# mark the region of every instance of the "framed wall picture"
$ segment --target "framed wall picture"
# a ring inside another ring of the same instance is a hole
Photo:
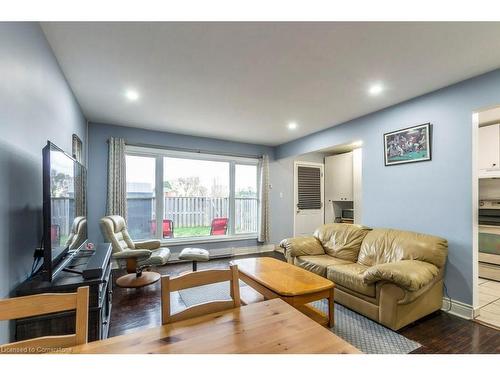
[[[425,124],[419,125],[399,130],[384,134],[384,160],[386,166],[408,163],[426,161],[431,161],[431,126],[430,122]]]
[[[73,134],[72,137],[72,155],[78,162],[82,163],[82,142],[80,138],[75,134]]]

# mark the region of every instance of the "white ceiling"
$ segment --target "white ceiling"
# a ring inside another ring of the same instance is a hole
[[[500,67],[500,23],[183,23],[110,23],[43,23],[42,27],[69,82],[88,120],[92,121],[270,145],[280,144],[462,80]],[[378,97],[369,96],[366,91],[372,83],[381,81],[388,89]],[[130,103],[124,97],[124,90],[134,87],[140,94],[140,100]],[[290,132],[285,126],[290,121],[298,122],[298,128]]]

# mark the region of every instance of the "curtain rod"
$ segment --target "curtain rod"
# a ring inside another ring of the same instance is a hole
[[[262,154],[258,155],[233,153],[219,152],[205,150],[199,149],[191,149],[187,148],[166,146],[137,143],[131,143],[125,142],[126,145],[131,146],[139,147],[152,148],[167,150],[185,152],[190,152],[194,153],[215,155],[230,156],[246,158],[254,158],[258,159],[264,155]],[[109,139],[105,142],[109,143]]]

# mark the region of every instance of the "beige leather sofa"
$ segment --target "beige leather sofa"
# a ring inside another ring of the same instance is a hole
[[[353,224],[327,224],[317,229],[312,237],[300,237],[285,239],[280,243],[288,262],[332,280],[336,284],[335,301],[392,329],[397,330],[420,318],[441,308],[443,295],[443,278],[448,246],[446,240],[438,237],[413,232],[390,229],[373,229]]]

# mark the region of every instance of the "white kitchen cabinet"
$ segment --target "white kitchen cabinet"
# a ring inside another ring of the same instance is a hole
[[[478,165],[479,173],[482,174],[492,171],[498,172],[500,169],[500,124],[496,124],[494,125],[485,126],[479,128],[478,137]]]
[[[353,153],[351,152],[330,156],[325,158],[325,198],[327,205],[329,201],[353,201]]]

